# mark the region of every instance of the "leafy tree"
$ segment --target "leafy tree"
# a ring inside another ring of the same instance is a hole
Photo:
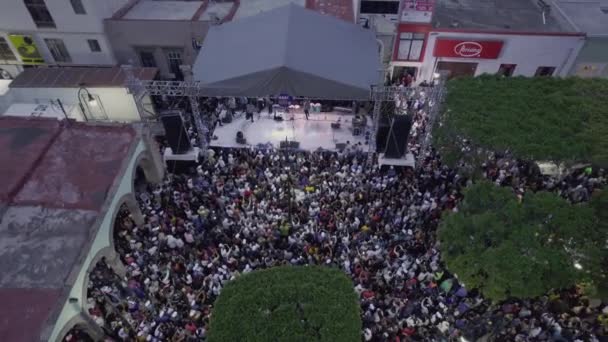
[[[608,95],[608,80],[603,79],[555,78],[501,78],[494,76],[482,76],[477,78],[460,78],[449,81],[444,113],[434,135],[436,144],[447,163],[452,164],[466,156],[458,142],[462,139],[467,139],[475,146],[494,151],[510,150],[518,157],[531,160],[550,160],[569,163],[582,162],[591,162],[600,166],[608,166]]]
[[[477,288],[488,298],[498,301],[511,297],[526,298],[541,295],[552,289],[569,287],[581,281],[603,282],[607,269],[602,267],[601,261],[606,252],[605,244],[607,232],[598,225],[594,209],[588,204],[573,205],[555,194],[544,192],[526,194],[521,204],[509,188],[498,187],[484,180],[469,187],[464,192],[464,199],[457,213],[447,214],[439,228],[439,237],[443,257],[449,269],[469,288]]]
[[[360,341],[361,325],[358,300],[350,280],[346,275],[337,269],[315,266],[305,267],[279,267],[257,271],[243,275],[227,284],[216,301],[210,323],[209,338],[210,342],[225,341]]]
[[[608,299],[608,273],[604,270],[608,270],[608,189],[603,189],[605,190],[595,192],[592,197],[589,204],[595,210],[596,223],[599,228],[604,234],[605,248],[601,249],[595,257],[601,267],[599,268],[605,272],[600,273],[598,278],[594,283],[590,284],[592,288],[590,295],[607,299]]]

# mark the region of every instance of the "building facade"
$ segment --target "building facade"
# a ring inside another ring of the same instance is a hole
[[[608,0],[599,0],[595,1],[569,0],[561,1],[555,0],[551,4],[561,16],[579,31],[585,32],[587,36],[583,47],[576,59],[569,72],[570,75],[582,77],[599,77],[608,78]]]
[[[116,61],[108,40],[104,32],[103,19],[110,16],[121,7],[125,5],[128,0],[4,0],[0,2],[0,66],[4,78],[13,78],[25,68],[42,65],[55,66],[98,66],[115,65]]]
[[[181,67],[183,65],[193,65],[210,25],[219,24],[231,20],[239,6],[240,1],[215,2],[201,1],[163,1],[135,0],[104,21],[107,34],[116,56],[118,63],[146,67],[154,67],[159,69],[161,78],[168,79],[182,80],[184,76]]]
[[[121,67],[64,67],[62,68],[31,68],[23,71],[13,80],[8,85],[8,91],[0,92],[0,114],[20,116],[53,116],[61,118],[66,116],[77,121],[98,122],[133,122],[144,121],[154,118],[157,113],[149,95],[141,98],[141,112],[138,107],[133,96],[124,85],[127,75]],[[149,81],[155,79],[158,71],[154,68],[131,68],[133,75],[141,80]],[[36,110],[30,111],[30,107]]]
[[[505,76],[565,76],[569,74],[585,43],[585,34],[572,26],[548,7],[544,7],[528,0],[514,0],[507,5],[484,0],[477,1],[467,0],[404,0],[394,43],[392,60],[389,66],[390,79],[395,82],[401,80],[408,74],[418,82],[430,81],[440,73],[446,73],[448,77],[463,76],[477,76],[483,74],[499,74]]]

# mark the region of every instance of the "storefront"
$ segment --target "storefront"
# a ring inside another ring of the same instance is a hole
[[[394,82],[402,79],[408,75],[408,74],[417,80],[421,77],[425,57],[424,53],[431,26],[423,24],[400,24],[398,27],[398,32],[396,36],[396,40],[394,46],[393,59],[390,65],[391,79]]]
[[[572,67],[575,59],[584,43],[584,34],[578,33],[475,32],[470,30],[448,29],[433,29],[430,24],[401,24],[395,44],[393,59],[390,66],[393,80],[405,72],[414,73],[417,82],[432,80],[436,73],[445,72],[451,77],[462,76],[477,76],[485,73],[509,76],[566,76]]]
[[[449,78],[464,76],[475,76],[479,63],[477,60],[484,59],[495,59],[499,57],[503,46],[503,41],[473,41],[457,39],[437,39],[433,51],[433,56],[437,61],[434,72],[443,73]],[[460,61],[450,61],[456,59]]]

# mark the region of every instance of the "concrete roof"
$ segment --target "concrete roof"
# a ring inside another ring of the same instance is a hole
[[[354,5],[352,0],[306,0],[306,8],[319,12],[319,13],[335,17],[352,23],[355,22],[355,15],[353,5]]]
[[[0,301],[2,305],[0,309],[0,341],[22,342],[30,342],[39,340],[40,331],[38,327],[42,326],[53,309],[60,297],[61,291],[57,289],[0,289]]]
[[[0,203],[6,203],[12,200],[23,184],[26,180],[24,176],[28,171],[33,169],[38,158],[43,150],[50,145],[53,138],[58,132],[60,126],[60,122],[56,120],[32,120],[25,124],[22,119],[6,117],[0,117],[0,164],[5,166],[0,167],[0,180],[3,184],[0,188]]]
[[[569,0],[565,1],[557,1],[556,4],[564,15],[576,26],[578,31],[584,32],[590,35],[608,35],[608,12],[603,12],[600,8],[600,1],[578,0]],[[605,1],[605,6],[608,6],[608,1]]]
[[[61,68],[30,68],[26,69],[15,78],[9,85],[10,88],[79,88],[81,84],[87,87],[125,87],[126,73],[119,67],[99,67],[95,68],[79,67],[63,67]],[[158,72],[158,68],[133,68],[133,74],[138,78],[142,80],[151,80],[155,78]]]
[[[137,140],[134,128],[123,125],[97,125],[38,118],[0,117],[0,166],[0,215],[0,313],[0,341],[21,342],[38,340],[45,326],[54,324],[54,315],[61,309],[75,273],[79,271],[90,244],[96,233],[96,220],[104,215],[104,204],[116,179],[132,156],[132,146]]]
[[[519,31],[538,32],[553,32],[574,31],[574,28],[565,28],[549,13],[545,13],[546,23],[543,23],[542,12],[532,0],[436,0],[433,18],[433,26],[437,28],[455,28],[479,30]]]
[[[140,1],[127,12],[121,19],[151,20],[190,20],[201,6],[203,5],[204,1]]]
[[[211,14],[215,14],[220,20],[228,15],[230,11],[233,6],[233,2],[221,2],[223,3],[215,2],[210,2],[207,6],[204,12],[200,15],[199,21],[210,21],[215,19],[211,17]]]
[[[237,19],[253,16],[263,12],[270,10],[289,4],[293,4],[298,5],[304,7],[306,6],[306,0],[245,0],[247,1],[242,1],[234,17],[234,20],[239,20]]]
[[[95,211],[56,209],[45,208],[40,206],[32,207],[15,206],[7,209],[0,224],[0,259],[4,261],[0,265],[0,289],[13,288],[62,288],[74,266],[83,247],[92,235],[92,226],[99,213]]]
[[[261,13],[291,4],[296,5],[310,9],[319,13],[331,16],[350,22],[355,22],[354,13],[354,3],[358,0],[242,0],[234,16],[233,20],[243,19],[244,18],[254,16]]]

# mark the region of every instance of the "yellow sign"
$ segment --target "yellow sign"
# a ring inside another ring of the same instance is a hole
[[[30,35],[18,35],[9,35],[9,39],[17,51],[20,56],[21,61],[25,64],[43,64],[44,60],[40,54],[34,42],[34,41]]]

